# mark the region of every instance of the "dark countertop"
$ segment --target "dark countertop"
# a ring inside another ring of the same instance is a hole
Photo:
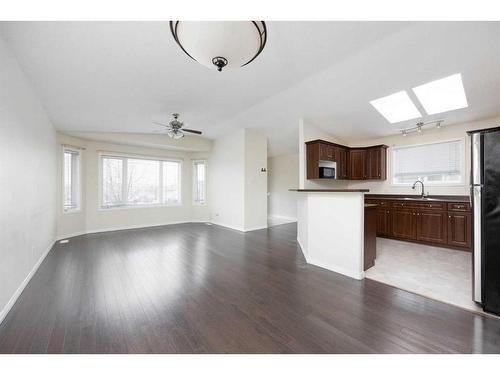
[[[289,191],[306,192],[333,192],[331,193],[340,192],[369,192],[369,189],[289,189]]]
[[[460,202],[470,202],[469,196],[465,195],[466,196],[443,195],[432,195],[422,198],[418,195],[390,194],[366,194],[364,199],[376,199],[399,200],[426,201],[437,201]]]

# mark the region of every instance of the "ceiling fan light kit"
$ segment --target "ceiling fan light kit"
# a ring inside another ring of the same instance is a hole
[[[192,129],[184,128],[184,123],[178,120],[180,114],[176,113],[171,114],[174,118],[168,125],[156,122],[153,124],[159,125],[166,128],[167,132],[166,134],[170,137],[174,139],[180,139],[184,137],[186,131],[187,132],[200,135],[203,133],[197,130]]]
[[[264,21],[170,21],[170,28],[175,41],[184,52],[194,60],[207,67],[221,71],[223,68],[228,69],[245,66],[251,62],[261,53],[265,46],[267,39],[267,29]]]

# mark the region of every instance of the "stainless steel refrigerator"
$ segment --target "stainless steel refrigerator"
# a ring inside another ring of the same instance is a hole
[[[482,304],[484,310],[491,313],[500,314],[500,127],[470,132],[472,164],[471,169],[471,198],[473,206],[474,222],[473,232],[474,236],[473,259],[473,300]]]

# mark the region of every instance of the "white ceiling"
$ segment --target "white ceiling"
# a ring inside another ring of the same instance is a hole
[[[302,118],[325,129],[346,140],[375,137],[392,134],[409,122],[391,125],[370,105],[368,101],[405,89],[413,98],[412,87],[456,73],[461,73],[470,107],[441,115],[425,116],[423,120],[443,118],[450,124],[500,115],[500,23],[450,22],[268,22],[268,43],[260,56],[248,66],[237,70],[218,72],[210,70],[189,59],[176,45],[170,33],[168,22],[2,22],[0,31],[15,53],[21,65],[31,80],[56,128],[65,131],[87,131],[149,133],[158,129],[151,121],[168,121],[172,112],[179,112],[189,127],[202,130],[207,137],[215,138],[236,127],[250,127],[260,129],[269,136],[270,155],[296,152],[298,119]]]

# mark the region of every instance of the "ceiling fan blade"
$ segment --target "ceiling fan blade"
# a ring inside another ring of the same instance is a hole
[[[201,135],[202,133],[201,131],[195,130],[184,128],[183,128],[180,130],[187,132]]]
[[[169,125],[157,122],[153,122],[153,124],[166,127],[169,127]]]

